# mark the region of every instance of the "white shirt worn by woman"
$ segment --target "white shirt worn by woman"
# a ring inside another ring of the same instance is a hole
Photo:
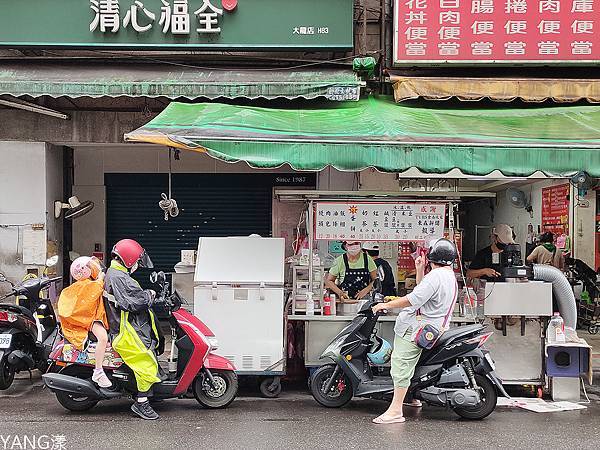
[[[456,301],[458,288],[455,274],[451,267],[439,267],[430,271],[407,297],[411,305],[401,310],[396,320],[394,330],[397,335],[403,336],[410,327],[412,331],[411,340],[413,340],[419,328],[424,325],[431,324],[441,331],[446,317]]]

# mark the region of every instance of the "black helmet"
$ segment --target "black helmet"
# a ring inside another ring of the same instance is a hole
[[[429,243],[429,249],[427,257],[430,262],[442,265],[448,266],[452,264],[457,257],[457,251],[455,245],[450,241],[446,239],[436,239]]]

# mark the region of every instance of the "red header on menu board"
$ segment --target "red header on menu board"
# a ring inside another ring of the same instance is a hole
[[[559,62],[600,60],[600,43],[596,38],[600,24],[600,2],[596,0],[394,0],[395,41],[394,64],[426,62]]]
[[[568,224],[569,212],[569,198],[570,186],[566,184],[542,189],[542,227],[543,231],[551,231],[556,234],[567,233],[566,225]]]

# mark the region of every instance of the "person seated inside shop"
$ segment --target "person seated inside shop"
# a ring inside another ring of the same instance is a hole
[[[363,244],[363,250],[367,252],[373,259],[377,267],[377,268],[382,267],[384,272],[384,279],[382,282],[382,294],[385,296],[396,296],[397,294],[395,279],[392,268],[386,260],[380,257],[380,250],[379,245],[375,242],[367,242]]]
[[[356,241],[344,241],[342,247],[346,253],[336,258],[327,275],[326,286],[329,290],[339,296],[341,301],[354,300],[360,300],[369,294],[373,287],[374,281],[377,277],[377,267],[373,259],[363,250],[360,242]]]
[[[500,255],[509,244],[515,244],[514,235],[510,226],[506,224],[498,224],[492,229],[491,245],[479,250],[476,254],[467,272],[467,277],[473,279],[482,279],[488,281],[498,281],[500,276],[500,266],[501,260]]]
[[[554,234],[551,232],[545,232],[538,238],[539,244],[526,258],[528,263],[537,264],[542,264],[551,265],[562,270],[563,270],[565,265],[564,256],[560,248],[559,250],[554,243]]]

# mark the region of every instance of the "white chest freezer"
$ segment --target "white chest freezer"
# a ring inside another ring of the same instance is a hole
[[[285,240],[281,238],[239,237],[228,237],[224,238],[207,237],[199,239],[194,282],[194,313],[211,328],[219,342],[218,353],[231,361],[241,375],[262,375],[282,373],[284,366],[284,323],[283,319],[284,301],[284,274]]]

